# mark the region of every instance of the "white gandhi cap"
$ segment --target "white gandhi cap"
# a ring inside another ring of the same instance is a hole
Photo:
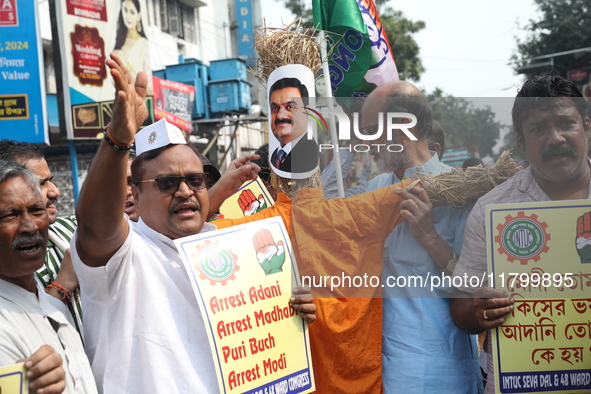
[[[136,134],[135,143],[136,155],[138,156],[145,152],[163,147],[169,144],[187,144],[182,132],[178,127],[169,123],[164,118],[142,129]]]

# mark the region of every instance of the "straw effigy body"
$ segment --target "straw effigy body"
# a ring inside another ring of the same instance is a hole
[[[469,201],[477,199],[485,194],[517,173],[522,168],[510,156],[508,151],[504,151],[494,165],[489,167],[481,165],[464,169],[456,168],[451,172],[431,177],[429,174],[419,173],[414,176],[417,180],[405,188],[406,190],[410,189],[415,185],[420,182],[420,186],[425,189],[433,205],[436,206],[451,205],[452,207],[459,208],[466,205]]]

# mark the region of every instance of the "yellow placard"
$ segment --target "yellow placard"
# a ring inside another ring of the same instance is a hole
[[[228,219],[235,219],[251,215],[261,210],[274,205],[274,201],[259,177],[254,181],[248,181],[243,184],[237,192],[225,200],[220,209],[221,218]]]
[[[0,394],[28,394],[28,381],[26,378],[26,371],[24,367],[24,363],[20,363],[0,368]]]
[[[504,290],[515,300],[514,309],[503,325],[492,331],[494,362],[497,393],[591,393],[591,203],[587,200],[565,201],[493,205],[487,206],[487,246],[489,281],[492,287]]]
[[[174,241],[184,261],[203,315],[216,368],[221,393],[251,393],[264,394],[287,393],[307,393],[315,390],[306,323],[290,305],[291,289],[299,283],[288,234],[280,217],[276,217],[177,240]]]

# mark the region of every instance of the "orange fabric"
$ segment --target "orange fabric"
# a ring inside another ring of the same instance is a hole
[[[403,199],[389,186],[375,191],[344,199],[324,200],[322,189],[301,189],[293,204],[286,195],[280,194],[275,206],[261,211],[254,215],[238,219],[224,219],[213,222],[219,229],[276,216],[281,216],[290,234],[301,276],[350,275],[381,276],[383,244],[385,239],[395,226],[403,221],[398,206]],[[326,292],[328,298],[315,298],[317,321],[309,326],[313,364],[317,393],[334,394],[381,393],[382,364],[381,360],[382,318],[382,302],[379,289],[371,289],[354,292]]]
[[[277,216],[281,216],[288,232],[292,237],[292,229],[291,210],[292,204],[290,199],[283,193],[279,193],[275,205],[260,211],[253,215],[235,219],[221,219],[211,222],[219,229],[221,229],[241,224],[249,223],[254,221],[261,220]]]

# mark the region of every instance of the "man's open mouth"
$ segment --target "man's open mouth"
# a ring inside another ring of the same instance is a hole
[[[13,249],[24,254],[33,254],[39,251],[43,244],[43,241],[40,236],[32,239],[24,239],[18,240],[13,243]]]
[[[172,212],[173,213],[180,216],[191,215],[195,212],[200,211],[200,205],[195,203],[190,202],[188,203],[182,203],[177,205],[173,207]]]

